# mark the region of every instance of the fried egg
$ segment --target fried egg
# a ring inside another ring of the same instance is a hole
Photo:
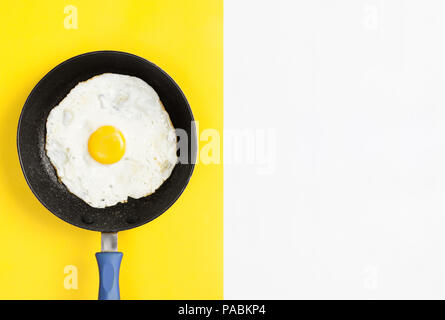
[[[76,85],[62,101],[50,111],[46,124],[46,153],[60,180],[69,191],[93,207],[103,208],[127,201],[129,197],[137,199],[151,194],[156,191],[171,174],[177,161],[176,144],[176,134],[168,114],[154,89],[144,81],[136,77],[118,74],[104,73]]]

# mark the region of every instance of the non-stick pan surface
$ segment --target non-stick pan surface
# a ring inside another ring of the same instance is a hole
[[[142,58],[128,53],[112,51],[99,51],[84,54],[74,57],[62,63],[49,72],[34,88],[25,103],[19,121],[17,138],[18,152],[22,169],[28,184],[35,195],[46,208],[58,217],[73,225],[90,230],[106,232],[115,232],[136,227],[151,221],[167,210],[178,198],[186,186],[193,172],[196,146],[194,118],[186,98],[176,83],[167,74],[154,64]],[[58,179],[56,173],[45,152],[46,120],[50,110],[62,100],[76,84],[97,75],[108,72],[135,76],[144,80],[156,90],[175,128],[185,129],[188,137],[188,163],[178,163],[170,176],[154,194],[140,199],[131,199],[126,203],[122,203],[102,209],[93,208],[69,192]]]

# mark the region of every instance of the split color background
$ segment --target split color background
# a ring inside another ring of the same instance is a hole
[[[12,1],[0,4],[0,36],[2,47],[0,54],[0,130],[3,140],[0,161],[0,241],[3,245],[0,263],[0,299],[97,299],[98,273],[94,253],[100,250],[100,234],[76,228],[58,219],[47,211],[33,195],[27,186],[20,169],[15,142],[16,128],[21,108],[34,85],[52,68],[62,61],[81,53],[98,50],[118,50],[133,53],[154,62],[172,76],[185,93],[201,130],[208,128],[222,130],[222,1],[195,0],[191,1],[53,1]],[[181,197],[170,210],[154,221],[139,228],[119,233],[119,248],[124,254],[121,270],[121,296],[125,299],[222,299],[222,165],[204,165],[198,164],[189,185]],[[64,286],[65,266],[74,265],[78,272],[78,289],[67,290]],[[71,14],[73,5],[77,10],[77,27],[64,19]]]
[[[123,1],[14,1],[0,5],[0,127],[2,146],[0,158],[0,238],[2,245],[0,264],[0,298],[96,298],[98,279],[94,253],[100,246],[99,234],[76,229],[57,219],[43,209],[27,188],[19,168],[14,139],[20,109],[33,86],[55,64],[78,53],[101,49],[116,49],[132,52],[152,60],[170,73],[184,90],[202,129],[211,128],[229,130],[271,130],[275,148],[267,148],[270,162],[255,161],[224,164],[224,293],[223,288],[222,229],[222,166],[198,166],[187,190],[172,210],[148,225],[119,234],[119,246],[124,253],[121,282],[123,298],[224,298],[229,299],[308,298],[401,298],[444,299],[445,291],[445,6],[442,0],[224,0],[224,116],[222,110],[222,0],[173,0]],[[64,290],[63,270],[66,265],[78,265],[80,287],[76,290]],[[78,7],[78,29],[66,30],[63,23],[66,4]],[[224,155],[235,153],[228,139],[224,139]]]

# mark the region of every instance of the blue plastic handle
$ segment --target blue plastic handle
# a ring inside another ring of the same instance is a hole
[[[99,300],[120,300],[119,281],[119,274],[120,266],[123,254],[120,252],[96,252],[96,257],[99,269],[99,275],[100,279],[99,288]]]

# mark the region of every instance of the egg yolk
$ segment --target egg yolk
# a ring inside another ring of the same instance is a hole
[[[123,134],[116,128],[112,126],[108,125],[99,128],[94,132],[90,136],[88,142],[88,149],[89,153],[93,159],[100,163],[105,164],[112,164],[118,162],[123,156],[125,152],[125,140]]]

